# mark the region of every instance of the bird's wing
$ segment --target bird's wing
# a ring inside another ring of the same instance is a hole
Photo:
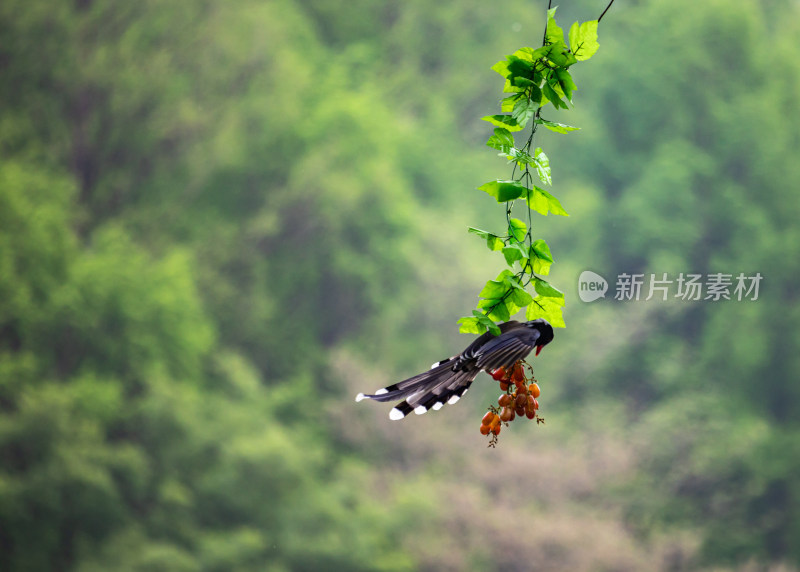
[[[477,338],[458,356],[466,359],[470,359],[475,357],[483,346],[506,333],[524,326],[520,322],[512,320],[499,325],[501,332],[500,336],[496,336],[488,331]]]
[[[490,341],[479,350],[477,357],[476,366],[481,369],[491,371],[500,367],[508,367],[527,356],[535,347],[540,334],[537,330],[527,328],[523,331],[513,331],[502,335]]]

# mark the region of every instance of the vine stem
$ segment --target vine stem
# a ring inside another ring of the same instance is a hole
[[[609,9],[610,8],[614,1],[615,0],[610,0],[609,4],[607,6],[598,19],[598,24],[599,24],[603,17]]]

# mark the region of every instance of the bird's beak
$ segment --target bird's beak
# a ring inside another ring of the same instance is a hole
[[[535,356],[538,356],[543,347],[542,345],[538,346],[536,348]]]

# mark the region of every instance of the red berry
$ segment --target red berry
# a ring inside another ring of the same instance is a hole
[[[494,435],[498,435],[500,433],[501,429],[501,425],[499,424],[493,427],[492,427],[491,431]]]
[[[534,399],[534,407],[537,411],[539,408],[539,404],[538,400]]]
[[[527,398],[526,394],[518,393],[515,400],[515,404],[517,408],[525,406],[527,402]]]
[[[534,398],[538,398],[540,394],[540,389],[537,383],[533,383],[529,385],[529,390],[531,394],[532,394]]]
[[[509,387],[509,383],[508,383],[504,381],[500,383],[500,389],[503,391],[507,391]]]
[[[488,425],[481,425],[480,429],[480,433],[483,435],[487,435],[490,433],[491,429]]]
[[[513,414],[514,416],[514,411],[512,408],[508,407],[504,407],[500,415],[500,420],[503,422],[507,422],[511,421]]]
[[[526,410],[526,417],[529,419],[534,419],[536,416],[536,412],[531,410]]]
[[[498,404],[502,407],[508,406],[511,402],[512,401],[512,397],[508,394],[502,394],[498,399]]]
[[[492,377],[496,380],[502,380],[506,374],[505,367],[501,367],[497,369],[492,373]]]
[[[491,411],[488,411],[484,416],[482,420],[482,425],[489,426],[491,423],[493,419],[495,414]]]

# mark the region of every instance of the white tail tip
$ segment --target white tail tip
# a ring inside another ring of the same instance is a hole
[[[365,394],[361,393],[360,393],[355,397],[355,401],[358,402],[359,402],[366,398]]]
[[[404,413],[398,409],[397,408],[393,408],[390,412],[389,417],[392,420],[399,420],[405,417]]]

